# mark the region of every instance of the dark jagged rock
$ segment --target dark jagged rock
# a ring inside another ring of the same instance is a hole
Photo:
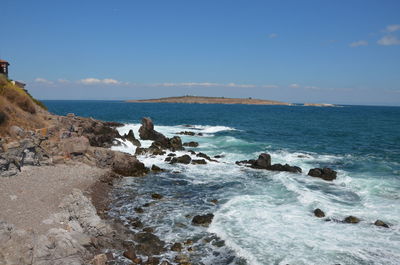
[[[160,261],[160,258],[156,257],[149,257],[148,260],[143,264],[146,265],[158,265]]]
[[[218,158],[217,159],[225,157],[224,155],[215,155],[214,158]]]
[[[203,159],[193,159],[192,162],[192,164],[207,164],[207,162]]]
[[[327,181],[331,181],[337,178],[337,172],[329,168],[315,168],[309,170],[308,175],[313,177],[320,178]]]
[[[257,168],[264,169],[268,169],[271,165],[271,157],[270,155],[266,153],[261,153],[258,158],[252,165],[252,167]]]
[[[152,199],[154,199],[159,200],[163,198],[163,196],[161,194],[155,193],[151,195]]]
[[[177,163],[188,164],[191,162],[191,157],[188,155],[182,155],[184,156],[177,157],[173,157],[171,160],[171,164]]]
[[[353,216],[349,216],[347,217],[342,221],[345,223],[350,223],[355,224],[360,222],[361,220],[358,218]]]
[[[135,248],[138,254],[143,255],[150,256],[155,255],[159,255],[166,250],[164,246],[165,246],[165,242],[161,240],[155,235],[151,233],[143,232],[141,232],[136,234],[133,236],[134,242],[135,240],[137,244]]]
[[[139,214],[143,213],[144,213],[144,212],[143,208],[139,207],[135,207],[134,210],[136,213],[141,213]]]
[[[192,223],[193,225],[202,226],[207,226],[211,223],[214,216],[213,214],[209,213],[205,215],[197,215],[192,219]]]
[[[279,164],[274,164],[267,168],[266,168],[267,170],[276,171],[283,171],[295,173],[301,173],[302,171],[303,170],[299,167],[295,166],[291,166],[287,164],[283,165]]]
[[[194,132],[188,131],[182,131],[175,134],[184,135],[194,136],[196,134]]]
[[[195,154],[197,153],[192,150],[187,150],[190,154],[195,155],[197,155]]]
[[[154,125],[151,119],[146,117],[142,119],[142,125],[139,130],[139,137],[143,140],[151,140],[161,142],[168,142],[168,139],[162,134],[154,130]]]
[[[129,141],[134,145],[140,147],[141,145],[140,141],[139,140],[135,138],[133,131],[134,130],[129,130],[128,134],[125,134],[123,137],[123,139],[125,139]]]
[[[374,224],[376,226],[382,227],[389,228],[389,225],[381,220],[376,220]]]
[[[151,168],[152,171],[157,172],[161,172],[165,171],[165,170],[153,164]]]
[[[184,150],[181,139],[179,136],[175,136],[169,139],[169,144],[167,148],[172,149],[170,150],[175,151]]]
[[[272,164],[271,166],[271,157],[269,154],[263,153],[261,154],[260,154],[257,160],[250,160],[236,161],[237,166],[238,165],[250,165],[250,167],[257,169],[263,169],[273,171],[283,171],[295,173],[301,173],[302,169],[299,167],[295,166],[291,166],[287,164],[284,165],[280,164]]]
[[[321,218],[325,217],[325,213],[320,209],[318,208],[314,210],[314,215],[319,218]]]
[[[173,157],[170,156],[166,157],[164,161],[167,162],[169,162],[173,159],[171,158]]]
[[[112,166],[113,171],[118,174],[125,176],[142,176],[148,173],[149,172],[148,168],[145,167],[143,163],[136,159],[135,157],[125,153],[119,152],[114,152],[114,156]]]
[[[199,152],[201,153],[199,153],[195,156],[203,158],[210,161],[217,162],[216,160],[210,158],[207,154],[203,153]]]
[[[111,121],[106,121],[102,123],[106,126],[113,127],[121,127],[125,125],[122,123]]]
[[[176,155],[175,153],[170,153],[166,156],[173,157],[177,156]]]
[[[137,255],[136,255],[134,247],[129,247],[124,253],[123,251],[123,256],[126,258],[131,260],[132,261],[133,261],[137,259]]]
[[[199,143],[197,142],[192,141],[190,142],[184,143],[183,146],[192,147],[198,147],[199,145]]]
[[[166,152],[161,149],[155,145],[153,145],[154,143],[148,148],[144,148],[138,147],[136,148],[135,155],[147,155],[145,154],[152,155],[164,155]]]

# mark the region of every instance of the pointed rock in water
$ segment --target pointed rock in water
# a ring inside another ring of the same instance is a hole
[[[271,165],[271,156],[269,154],[263,153],[259,155],[258,159],[254,162],[253,167],[255,168],[268,169]]]
[[[142,125],[139,130],[139,137],[143,140],[150,140],[162,142],[166,142],[169,140],[164,135],[154,130],[154,125],[151,119],[147,117],[146,117],[142,119]]]
[[[318,208],[314,210],[314,215],[319,218],[321,218],[325,217],[325,213],[320,209]]]
[[[193,225],[204,226],[208,226],[212,222],[214,215],[211,213],[209,213],[205,215],[197,215],[192,219],[192,223]]]
[[[301,173],[302,169],[299,167],[295,166],[291,166],[287,164],[284,165],[280,164],[275,164],[271,165],[271,157],[270,155],[266,153],[261,153],[263,154],[260,154],[257,160],[250,160],[236,161],[236,164],[239,165],[246,164],[250,165],[250,167],[257,169],[263,169],[273,171],[283,171],[295,173]]]
[[[140,141],[136,139],[134,135],[133,130],[129,130],[128,134],[126,134],[122,137],[125,139],[129,141],[134,145],[140,147],[141,145]]]
[[[374,224],[375,226],[386,227],[384,228],[389,228],[389,225],[384,222],[381,220],[376,220]]]
[[[171,160],[171,164],[177,163],[188,164],[191,162],[191,157],[188,155],[182,155],[184,156],[177,157],[173,157]]]
[[[350,216],[346,217],[343,221],[343,222],[348,223],[350,223],[355,224],[360,222],[360,219],[356,217],[352,216]]]
[[[330,168],[315,168],[309,170],[308,175],[313,177],[320,178],[327,181],[332,181],[337,178],[337,172],[333,170]]]

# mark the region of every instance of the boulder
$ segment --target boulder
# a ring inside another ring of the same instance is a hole
[[[157,172],[161,172],[165,171],[165,170],[153,164],[151,168],[152,171]]]
[[[162,134],[154,130],[154,125],[151,119],[147,117],[146,117],[142,119],[142,125],[139,130],[139,135],[142,140],[151,140],[161,142],[161,143],[168,142],[168,139]]]
[[[266,153],[261,153],[263,154],[260,154],[257,160],[256,159],[252,166],[255,168],[266,169],[268,169],[271,165],[271,157],[270,155]]]
[[[184,150],[181,139],[179,136],[175,136],[169,139],[169,146],[167,148],[171,149],[173,151]]]
[[[134,130],[129,130],[128,134],[125,134],[123,137],[123,139],[130,141],[133,145],[140,147],[141,145],[140,141],[139,140],[135,138],[133,131]]]
[[[354,216],[350,216],[346,217],[343,221],[345,223],[350,223],[355,224],[360,222],[361,220],[358,218]]]
[[[374,224],[376,226],[387,228],[389,228],[389,225],[381,220],[376,220]]]
[[[74,137],[68,138],[63,140],[63,150],[66,154],[71,155],[81,155],[86,153],[89,147],[89,140],[85,136],[82,136],[78,137]]]
[[[217,161],[212,159],[206,154],[204,153],[199,152],[201,153],[199,153],[195,156],[203,158],[210,161]]]
[[[184,155],[179,157],[174,157],[172,158],[170,163],[172,164],[176,163],[189,164],[191,161],[191,157],[188,155]]]
[[[10,135],[16,137],[23,137],[25,135],[25,131],[21,128],[18,126],[17,126],[14,125],[10,127],[9,130]]]
[[[332,181],[337,178],[337,172],[333,170],[330,168],[315,168],[309,170],[308,175],[313,177],[320,178],[327,181]]]
[[[214,216],[212,213],[209,213],[205,215],[197,215],[192,219],[192,223],[193,225],[202,226],[207,226],[211,223]]]
[[[303,170],[299,167],[295,166],[291,166],[287,164],[284,165],[280,164],[274,164],[266,168],[267,170],[276,171],[283,171],[295,173],[301,173],[302,171]]]
[[[183,146],[192,147],[198,147],[199,145],[199,143],[197,142],[192,141],[190,142],[184,143]]]
[[[196,134],[194,132],[188,131],[182,131],[175,134],[184,135],[194,136]]]
[[[164,151],[154,143],[148,148],[145,148],[137,147],[135,153],[135,155],[147,155],[145,154],[152,155],[163,155],[167,152]]]
[[[125,176],[142,176],[148,173],[149,169],[145,167],[143,163],[136,159],[136,157],[130,155],[125,153],[119,152],[115,152],[112,165],[112,168],[115,173]]]
[[[159,255],[163,252],[166,251],[165,246],[164,248],[165,244],[166,243],[161,240],[155,235],[151,233],[145,232],[141,232],[136,234],[132,237],[137,244],[135,247],[137,253],[141,255],[151,256],[154,255]]]
[[[314,210],[314,215],[319,218],[321,218],[325,217],[325,213],[320,209],[318,208]]]

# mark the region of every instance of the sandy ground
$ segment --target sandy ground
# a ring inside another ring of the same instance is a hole
[[[106,170],[101,169],[82,164],[77,164],[73,165],[64,165],[31,167],[23,167],[21,172],[15,176],[7,178],[0,178],[0,220],[13,224],[19,229],[32,229],[39,233],[45,232],[49,229],[56,226],[55,224],[47,224],[46,221],[52,214],[59,211],[58,207],[62,199],[67,195],[75,188],[85,190],[106,174]]]

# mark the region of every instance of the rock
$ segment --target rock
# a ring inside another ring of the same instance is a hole
[[[133,156],[130,155],[125,153],[119,152],[115,152],[113,161],[112,166],[113,171],[118,174],[125,176],[142,176],[148,173],[149,169],[145,167],[143,163],[142,163]]]
[[[225,157],[224,155],[215,155],[214,158],[218,158],[217,159]]]
[[[158,265],[160,261],[161,260],[157,257],[149,257],[148,260],[143,264],[146,265]]]
[[[192,164],[207,164],[207,162],[203,159],[193,159],[192,162]]]
[[[215,161],[213,160],[206,154],[199,152],[201,153],[199,153],[195,156],[200,157],[201,157],[206,159],[210,161]]]
[[[163,198],[163,196],[161,194],[155,193],[150,196],[154,199],[155,199],[159,200]]]
[[[168,142],[168,139],[162,134],[154,130],[154,125],[151,119],[146,117],[142,119],[142,125],[139,130],[139,135],[142,140],[151,140],[161,142]]]
[[[352,216],[350,216],[346,217],[343,221],[343,222],[348,223],[350,223],[355,224],[360,222],[360,219],[356,217]]]
[[[100,255],[96,255],[90,262],[91,265],[106,265],[106,263],[108,260],[107,256],[105,255],[107,254],[98,254]]]
[[[18,126],[17,126],[14,125],[10,127],[9,130],[10,135],[16,137],[23,137],[25,135],[25,131],[21,128]]]
[[[74,118],[75,116],[75,114],[73,113],[68,113],[66,116],[70,118]]]
[[[271,166],[271,156],[269,154],[263,153],[261,154],[260,154],[258,158],[253,164],[253,166],[254,168],[267,169]]]
[[[314,215],[319,218],[321,218],[325,217],[325,213],[320,209],[318,208],[314,210]]]
[[[135,207],[134,210],[136,213],[141,213],[139,214],[143,213],[144,213],[144,212],[143,208],[139,207]]]
[[[184,143],[183,146],[192,147],[198,147],[199,145],[199,143],[197,142],[192,141],[190,142]]]
[[[213,214],[209,213],[205,215],[196,215],[192,220],[192,224],[194,225],[207,226],[211,223],[214,216]]]
[[[315,168],[309,170],[308,175],[313,177],[320,178],[327,181],[331,181],[337,178],[337,172],[329,168]]]
[[[174,261],[180,264],[190,264],[189,262],[190,260],[188,256],[184,254],[179,254],[175,257]]]
[[[211,199],[210,202],[216,205],[217,205],[219,201],[216,199]]]
[[[143,230],[144,232],[153,233],[155,229],[151,227],[147,227],[143,228]]]
[[[299,167],[295,166],[291,166],[287,164],[283,165],[279,164],[274,164],[265,169],[275,171],[283,171],[295,173],[301,173],[302,171],[303,170]]]
[[[184,135],[194,136],[196,134],[194,132],[188,131],[182,131],[175,134]]]
[[[166,162],[170,162],[172,159],[173,158],[169,156],[167,157],[166,157],[164,161]]]
[[[153,143],[149,148],[145,148],[137,147],[135,153],[135,155],[147,155],[145,154],[152,155],[163,155],[167,152],[164,151],[159,147]]]
[[[153,164],[151,168],[152,171],[157,172],[161,172],[165,171],[165,170]]]
[[[133,130],[129,130],[128,134],[125,134],[123,137],[123,139],[125,139],[129,141],[134,145],[140,147],[141,145],[140,141],[136,139],[134,135]]]
[[[166,156],[173,157],[177,155],[174,153],[170,153]]]
[[[159,255],[166,250],[164,247],[165,246],[165,242],[161,241],[156,235],[149,233],[145,232],[141,232],[134,235],[133,238],[137,243],[136,250],[137,253],[141,255],[151,256],[154,255]]]
[[[191,162],[191,157],[188,155],[182,155],[184,156],[177,157],[173,157],[171,160],[171,164],[177,163],[188,164]]]
[[[124,253],[123,251],[123,256],[126,258],[131,260],[132,261],[136,260],[137,259],[137,255],[136,255],[134,247],[130,246],[132,247],[129,247]]]
[[[181,138],[177,136],[175,136],[169,139],[169,146],[167,148],[171,149],[173,151],[184,150],[182,143]]]
[[[389,228],[389,225],[384,222],[380,220],[376,220],[374,224],[376,226],[382,227]]]
[[[180,243],[174,243],[171,247],[171,251],[180,252],[182,249],[182,244]]]
[[[63,150],[66,154],[71,155],[81,155],[86,153],[89,147],[89,140],[85,136],[82,136],[78,137],[74,137],[68,138],[63,140]]]
[[[128,219],[130,225],[137,229],[137,228],[141,228],[143,227],[143,223],[141,222],[139,218],[136,217],[132,218],[132,217]]]

